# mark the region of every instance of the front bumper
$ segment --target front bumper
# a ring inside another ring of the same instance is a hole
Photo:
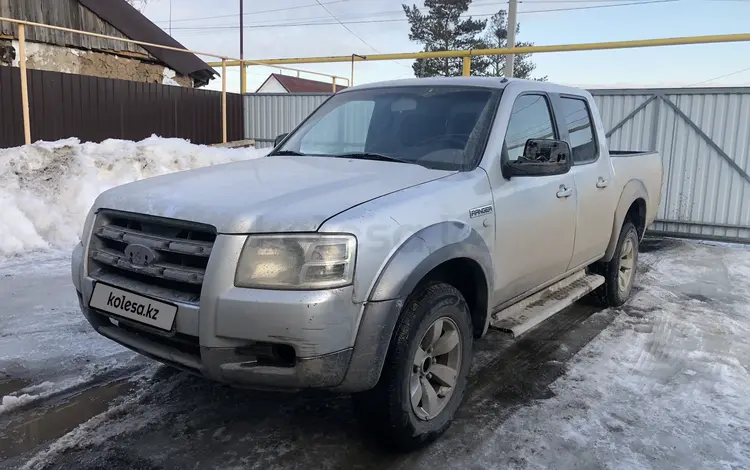
[[[310,388],[333,388],[343,382],[352,353],[352,348],[322,356],[306,358],[298,358],[293,365],[283,367],[263,365],[251,354],[242,354],[238,348],[205,347],[199,345],[199,353],[193,354],[184,352],[172,346],[172,344],[154,336],[113,325],[108,317],[85,306],[82,298],[79,298],[84,315],[98,333],[134,351],[163,363],[222,383],[253,388],[278,390]]]
[[[381,337],[358,330],[360,319],[369,308],[352,301],[352,287],[320,291],[278,291],[236,288],[233,284],[234,271],[245,237],[221,235],[216,240],[206,272],[199,305],[176,302],[172,299],[164,299],[179,306],[172,332],[162,332],[90,307],[89,303],[95,284],[102,281],[88,273],[84,246],[79,244],[74,251],[71,274],[77,291],[82,312],[97,332],[137,352],[159,361],[217,381],[240,386],[263,389],[336,388],[348,391],[358,391],[373,387],[380,372],[373,376],[372,370],[362,371],[362,358],[353,362],[355,338],[364,336],[376,342]],[[283,347],[288,353],[283,364],[267,361],[256,352],[261,347]],[[122,279],[116,283],[106,280],[108,284],[140,294],[160,298],[151,292]],[[367,363],[373,358],[372,350],[382,351],[382,345],[368,344],[366,340],[357,344],[356,354],[368,356]],[[385,311],[385,302],[374,303],[368,323],[377,323],[377,312]],[[353,375],[348,375],[351,362]]]

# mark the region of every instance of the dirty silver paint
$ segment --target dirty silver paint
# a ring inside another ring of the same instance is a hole
[[[337,158],[273,156],[173,173],[137,181],[113,188],[101,194],[94,203],[94,209],[106,208],[202,223],[214,226],[219,233],[236,234],[281,232],[313,232],[327,219],[349,208],[385,194],[444,177],[453,172],[432,170],[416,165],[398,165],[397,170],[388,163]]]

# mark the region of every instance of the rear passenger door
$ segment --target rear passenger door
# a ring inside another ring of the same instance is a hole
[[[599,139],[605,136],[597,136],[591,108],[592,104],[584,96],[564,95],[556,95],[553,100],[559,125],[563,134],[562,139],[569,143],[572,151],[573,163],[571,170],[578,195],[576,233],[573,254],[568,267],[572,269],[600,258],[606,250],[614,218],[614,188],[612,182],[612,168],[604,151],[599,144]]]

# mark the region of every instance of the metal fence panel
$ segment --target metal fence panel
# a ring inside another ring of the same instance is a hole
[[[662,157],[665,172],[661,206],[652,231],[689,237],[750,243],[750,131],[750,88],[714,88],[710,89],[607,90],[592,90],[608,134],[609,148],[621,150],[658,150]]]
[[[332,94],[285,94],[255,93],[244,95],[245,111],[245,138],[255,140],[258,148],[272,148],[275,137],[292,130],[324,101],[329,98]]]
[[[140,140],[154,134],[164,137],[177,137],[187,139],[196,144],[212,144],[222,142],[221,92],[157,84],[119,80],[40,70],[28,70],[29,104],[32,140],[56,140],[75,136],[84,141],[99,142],[108,138]],[[0,67],[0,148],[23,145],[20,90],[20,69],[13,67]],[[238,94],[227,94],[228,140],[241,140],[243,133],[242,97]]]
[[[10,67],[0,66],[0,148],[15,145],[10,143],[18,143],[22,144],[24,140],[22,105],[20,97],[21,94],[20,73],[12,73],[13,68]]]

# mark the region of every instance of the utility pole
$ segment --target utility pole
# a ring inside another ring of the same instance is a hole
[[[240,20],[239,18],[240,26],[240,90],[241,94],[246,92],[246,67],[243,61],[244,59],[244,15],[243,6],[244,0],[239,0],[240,4]]]
[[[172,36],[172,0],[169,0],[169,35]]]
[[[515,47],[516,40],[517,14],[517,0],[509,0],[509,5],[507,27],[507,47],[511,48]],[[513,78],[514,60],[514,54],[507,54],[505,64],[504,77]]]

